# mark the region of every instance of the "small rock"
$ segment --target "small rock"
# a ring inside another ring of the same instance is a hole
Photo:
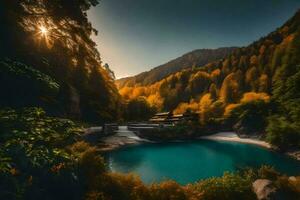
[[[271,181],[267,179],[259,179],[255,181],[252,186],[253,186],[253,191],[256,193],[257,197],[258,200],[277,200],[281,199],[278,195],[278,193],[277,188],[273,185],[272,181]]]
[[[287,179],[291,182],[296,182],[297,180],[295,176],[292,176]]]

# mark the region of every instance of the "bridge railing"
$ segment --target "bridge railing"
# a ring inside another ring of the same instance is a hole
[[[138,131],[148,129],[146,130],[152,129],[156,129],[168,127],[172,127],[174,125],[172,124],[163,124],[147,123],[128,123],[128,129],[132,131]]]

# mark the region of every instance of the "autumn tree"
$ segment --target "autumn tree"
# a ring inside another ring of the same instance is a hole
[[[199,105],[201,118],[201,121],[204,125],[207,122],[210,117],[209,114],[210,116],[210,108],[213,101],[210,94],[208,93],[204,95],[203,95],[200,101]]]
[[[239,86],[234,73],[230,73],[224,80],[220,91],[220,99],[225,103],[232,103],[237,101],[239,97]]]
[[[210,81],[210,76],[209,74],[205,72],[199,71],[190,78],[189,83],[189,87],[191,91],[191,93],[195,95],[196,94],[200,94],[208,90],[211,80]]]

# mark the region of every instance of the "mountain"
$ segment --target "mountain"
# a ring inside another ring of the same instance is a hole
[[[144,72],[135,76],[123,78],[116,81],[118,86],[120,87],[138,85],[149,85],[161,80],[166,77],[173,73],[180,71],[184,69],[192,68],[194,66],[201,66],[205,65],[210,62],[222,59],[226,57],[236,49],[236,47],[227,47],[229,48],[207,49],[203,49],[195,50],[191,52],[185,54],[180,57],[170,61],[170,62],[164,64],[154,68],[147,72]]]
[[[239,48],[235,49],[224,59],[211,62],[203,66],[200,65],[185,69],[172,74],[161,80],[148,85],[143,85],[138,82],[135,84],[123,84],[126,86],[120,88],[120,94],[128,101],[142,97],[152,106],[161,111],[168,111],[173,110],[177,113],[182,113],[189,110],[200,113],[202,123],[219,118],[225,118],[236,108],[247,103],[257,101],[271,102],[275,103],[278,111],[285,121],[283,124],[290,124],[297,123],[300,118],[300,44],[300,10],[295,15],[282,26],[273,32],[246,47]],[[255,111],[262,110],[268,106],[263,106],[259,108],[251,108],[248,113]],[[297,129],[289,127],[295,131]],[[255,115],[253,114],[250,119]]]

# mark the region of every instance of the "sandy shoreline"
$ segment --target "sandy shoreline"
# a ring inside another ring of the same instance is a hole
[[[271,149],[271,145],[268,143],[264,141],[262,141],[256,138],[240,138],[236,133],[232,132],[221,132],[216,134],[205,136],[200,137],[199,139],[205,139],[221,141],[227,141],[236,142],[240,143],[251,144],[266,148]]]
[[[125,133],[127,134],[125,134],[120,133],[115,135],[103,138],[101,141],[105,146],[100,149],[103,151],[109,151],[127,145],[137,144],[147,142],[145,143],[151,142],[151,141],[144,139],[138,137],[138,136],[131,134]],[[204,139],[222,141],[227,141],[243,143],[256,145],[259,146],[266,148],[271,149],[271,145],[266,142],[260,140],[255,138],[240,138],[236,133],[232,132],[222,132],[216,134],[205,136],[199,137],[199,139]]]
[[[154,141],[150,141],[146,139],[143,139],[137,136],[133,133],[133,132],[125,130],[127,131],[121,131],[114,135],[102,138],[101,141],[102,146],[100,148],[101,151],[111,151],[128,145],[132,145],[144,143],[151,143]],[[221,132],[216,134],[205,136],[200,137],[197,139],[202,139],[220,141],[225,141],[242,143],[255,145],[261,147],[268,149],[272,149],[272,146],[268,143],[257,138],[242,138],[238,136],[235,132]],[[300,160],[300,152],[298,151],[293,151],[291,152],[286,152],[285,154],[297,160]]]

